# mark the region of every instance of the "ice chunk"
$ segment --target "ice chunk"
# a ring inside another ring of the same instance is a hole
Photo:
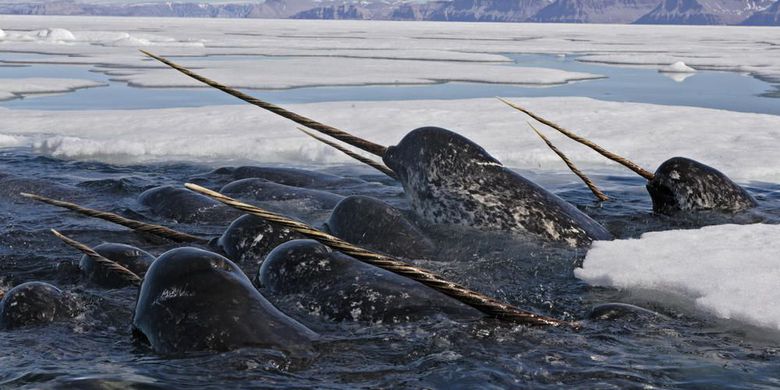
[[[585,258],[582,268],[575,270],[575,276],[592,285],[606,286],[629,290],[656,291],[660,299],[671,293],[680,294],[690,299],[698,309],[703,309],[721,318],[738,320],[758,326],[780,330],[780,274],[780,240],[780,225],[755,224],[751,225],[728,225],[710,226],[695,230],[679,230],[645,233],[638,239],[595,242]]]
[[[105,83],[91,80],[73,79],[39,78],[23,78],[19,79],[0,79],[0,100],[7,100],[19,97],[23,95],[44,94],[51,94],[69,92],[78,89],[102,86],[106,85]]]
[[[678,61],[668,66],[660,68],[658,72],[671,73],[695,73],[697,70],[685,64],[685,62]]]
[[[75,41],[76,39],[72,32],[66,29],[60,28],[47,28],[49,29],[41,30],[37,31],[35,35],[39,38],[43,39],[47,41],[54,42]]]

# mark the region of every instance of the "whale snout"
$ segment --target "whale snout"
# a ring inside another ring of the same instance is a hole
[[[382,158],[384,163],[390,168],[395,171],[397,167],[393,166],[397,163],[397,146],[389,146],[386,150],[385,154]]]

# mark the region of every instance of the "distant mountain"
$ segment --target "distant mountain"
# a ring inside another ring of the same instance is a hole
[[[727,24],[737,24],[751,16],[754,12],[764,10],[772,4],[772,0],[665,0],[647,14],[636,20],[636,24],[689,24],[704,25]]]
[[[657,24],[719,24],[780,25],[780,0],[686,0],[437,0],[427,1],[405,0],[270,0],[244,1],[238,0],[234,3],[199,3],[188,0],[160,3],[112,3],[93,0],[62,0],[27,2],[13,0],[0,0],[0,14],[65,15],[241,18],[356,19],[492,22],[620,23]]]
[[[657,6],[659,0],[557,0],[544,8],[530,18],[529,21],[540,22],[573,23],[631,23]]]
[[[519,22],[526,21],[537,12],[549,4],[551,0],[454,0],[452,1],[433,1],[425,3],[403,3],[398,5],[387,18],[394,20],[415,20],[448,21],[491,22]]]
[[[383,3],[355,2],[356,3],[327,4],[299,12],[291,16],[291,18],[300,19],[348,19],[355,20],[386,19],[392,8],[387,4]]]
[[[127,16],[177,17],[236,18],[287,18],[301,11],[313,8],[316,4],[311,0],[270,0],[246,3],[225,3],[217,4],[186,2],[111,4],[99,4],[66,0],[58,0],[39,3],[14,3],[0,4],[0,14],[55,15]]]
[[[343,5],[319,7],[300,12],[292,16],[293,19],[371,19],[371,15],[363,9],[358,7],[353,4],[341,4]]]
[[[755,13],[749,17],[741,23],[742,25],[763,26],[780,26],[780,1],[777,1],[765,10],[759,11]]]

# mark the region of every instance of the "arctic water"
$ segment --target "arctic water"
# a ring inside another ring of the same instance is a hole
[[[556,69],[602,75],[599,79],[579,81],[555,85],[537,86],[443,81],[437,84],[420,86],[406,85],[387,86],[383,85],[303,87],[277,90],[248,90],[250,94],[279,104],[333,101],[375,101],[392,100],[461,99],[500,96],[509,97],[581,96],[604,100],[702,107],[745,112],[780,114],[780,101],[776,97],[777,86],[745,74],[733,72],[704,70],[694,73],[663,73],[656,70],[638,67],[622,67],[577,61],[577,56],[560,56],[536,54],[504,54],[514,62],[504,65]],[[81,65],[46,64],[46,59],[58,57],[42,54],[0,53],[0,61],[18,66],[0,67],[0,78],[20,78],[49,77],[93,80],[107,83],[105,87],[87,88],[60,95],[37,96],[0,102],[0,106],[11,108],[53,110],[92,109],[135,109],[201,106],[244,103],[221,92],[204,88],[138,88],[121,81],[113,81],[110,76],[103,73],[113,69]],[[201,56],[171,57],[184,66],[196,66],[201,61],[237,60],[258,61],[258,71],[262,71],[262,62],[280,59],[276,57],[227,55],[223,56]]]
[[[780,334],[696,311],[673,297],[661,301],[636,293],[589,286],[574,277],[573,270],[581,264],[586,252],[466,229],[420,225],[442,248],[435,258],[417,259],[415,263],[484,293],[532,311],[582,324],[581,330],[522,327],[493,320],[461,322],[441,317],[399,324],[328,321],[300,305],[297,297],[266,296],[282,310],[323,335],[315,356],[306,360],[291,359],[277,351],[249,348],[223,353],[195,353],[182,356],[160,356],[132,339],[129,326],[137,290],[131,288],[107,290],[86,284],[73,269],[81,256],[49,234],[52,227],[92,246],[108,241],[135,245],[157,255],[178,245],[24,199],[18,192],[34,192],[205,236],[218,236],[231,221],[227,219],[188,224],[158,217],[137,202],[138,194],[151,187],[196,182],[216,190],[225,183],[219,175],[208,174],[222,164],[175,162],[129,165],[58,159],[27,148],[7,148],[0,151],[0,287],[5,289],[29,280],[50,281],[79,299],[79,316],[50,325],[4,332],[0,342],[0,387],[107,388],[111,387],[162,388],[314,387],[319,388],[385,387],[428,388],[559,388],[563,386],[586,388],[777,388],[780,384]],[[551,56],[513,56],[520,63],[594,72],[609,77],[544,88],[482,84],[446,83],[429,86],[399,87],[376,86],[303,88],[252,93],[279,103],[343,100],[443,98],[494,96],[591,96],[595,98],[686,105],[778,114],[778,100],[761,95],[772,89],[769,84],[734,73],[700,72],[680,84],[654,71],[583,64]],[[573,175],[540,171],[521,171],[523,175],[568,200],[606,226],[618,238],[637,237],[645,232],[728,223],[780,223],[780,183],[743,183],[762,205],[757,210],[737,215],[705,215],[675,218],[653,215],[644,180],[626,175],[597,175],[593,177],[614,199],[599,205]],[[108,82],[109,86],[52,96],[6,101],[0,105],[21,109],[119,109],[241,104],[210,90],[132,88],[80,66],[56,66],[56,77],[88,78]],[[326,168],[300,167],[357,179],[357,185],[328,189],[341,195],[358,194],[373,196],[408,211],[409,207],[399,184],[366,168],[353,165]],[[259,201],[260,205],[320,226],[330,212],[303,200]],[[0,67],[1,77],[55,76],[55,66]],[[613,302],[633,304],[655,312],[616,312],[606,316],[591,316],[592,307]],[[256,274],[259,261],[240,264],[249,277]],[[629,80],[644,85],[635,91],[623,84]],[[211,60],[179,58],[180,62]]]

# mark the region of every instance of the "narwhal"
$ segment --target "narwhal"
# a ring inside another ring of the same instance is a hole
[[[255,105],[380,157],[401,183],[415,213],[426,221],[437,224],[464,225],[482,230],[508,232],[572,246],[584,246],[595,240],[611,239],[612,235],[598,223],[569,203],[506,167],[476,143],[454,132],[439,127],[423,127],[411,131],[395,146],[387,147],[362,139],[343,131],[296,114],[203,77],[164,58],[142,51],[145,54],[197,80]]]
[[[627,159],[609,151],[598,145],[514,103],[501,99],[506,104],[528,115],[532,118],[560,132],[566,136],[590,148],[611,160],[623,165],[648,181],[646,187],[651,197],[654,212],[668,215],[681,212],[714,211],[735,213],[756,207],[758,203],[747,191],[715,168],[685,157],[672,157],[661,164],[654,174]]]

